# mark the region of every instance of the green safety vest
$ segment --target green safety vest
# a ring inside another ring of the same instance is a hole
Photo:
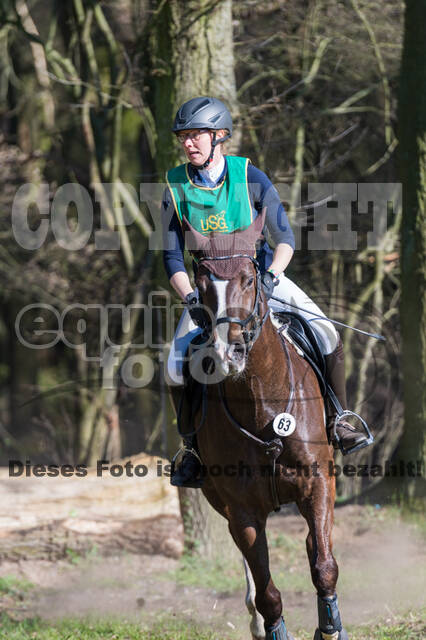
[[[227,233],[248,227],[253,222],[253,214],[248,191],[247,174],[248,158],[233,156],[226,156],[227,170],[225,177],[221,183],[214,187],[205,187],[196,185],[189,177],[188,164],[183,164],[167,172],[167,181],[173,200],[174,206],[181,224],[183,215],[195,229],[206,236],[213,231]]]

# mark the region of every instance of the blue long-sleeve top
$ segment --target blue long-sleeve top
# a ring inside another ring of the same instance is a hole
[[[284,208],[281,202],[278,192],[264,172],[249,163],[247,169],[248,190],[253,213],[253,220],[266,207],[265,227],[275,245],[282,243],[289,244],[294,250],[295,244],[294,237]],[[169,188],[166,189],[163,195],[162,208],[162,217],[164,237],[164,248],[163,259],[166,272],[169,279],[176,273],[180,271],[186,271],[184,264],[184,237],[179,219],[175,210]],[[266,239],[262,239],[256,255],[262,273],[272,264],[273,252]],[[193,165],[189,164],[188,171],[192,181],[201,186],[206,186],[206,182],[198,171]],[[224,169],[215,184],[210,184],[207,186],[214,186],[222,181],[227,170],[226,157]]]

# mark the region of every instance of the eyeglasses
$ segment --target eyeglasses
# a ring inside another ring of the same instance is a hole
[[[209,133],[209,129],[200,129],[192,131],[191,131],[184,133],[180,133],[176,136],[180,143],[185,143],[188,137],[191,141],[198,141],[204,133]]]

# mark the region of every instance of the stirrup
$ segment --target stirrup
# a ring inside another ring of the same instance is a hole
[[[336,415],[331,431],[332,441],[336,443],[342,454],[344,456],[352,453],[370,445],[374,442],[374,438],[367,424],[363,418],[354,412],[349,410],[344,410],[344,411]],[[345,448],[337,432],[337,427],[342,420],[343,419],[350,416],[354,417],[359,420],[366,436],[366,440],[351,447]]]
[[[194,488],[196,489],[201,488],[204,482],[204,478],[202,472],[203,468],[203,464],[197,451],[193,447],[185,445],[186,446],[181,447],[173,457],[171,462],[170,485],[178,487]],[[178,457],[182,456],[181,465],[183,459],[186,454],[192,455],[200,463],[200,473],[196,476],[190,477],[184,480],[185,476],[180,475],[180,466],[176,469],[175,463]],[[176,478],[180,476],[179,480]]]
[[[201,459],[198,453],[194,448],[190,446],[185,445],[181,447],[180,447],[176,453],[173,457],[171,461],[171,473],[172,475],[175,469],[175,462],[181,453],[182,454],[182,458],[186,453],[192,454],[192,455],[197,458],[201,465],[203,464]]]

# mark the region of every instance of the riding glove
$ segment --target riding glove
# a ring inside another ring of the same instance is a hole
[[[271,298],[274,288],[278,282],[278,278],[276,278],[272,272],[267,271],[262,275],[261,279],[263,290],[267,302]]]
[[[207,320],[205,312],[203,307],[200,303],[199,297],[197,292],[193,291],[186,296],[185,299],[188,309],[191,318],[195,324],[201,328],[205,328],[207,325]]]

